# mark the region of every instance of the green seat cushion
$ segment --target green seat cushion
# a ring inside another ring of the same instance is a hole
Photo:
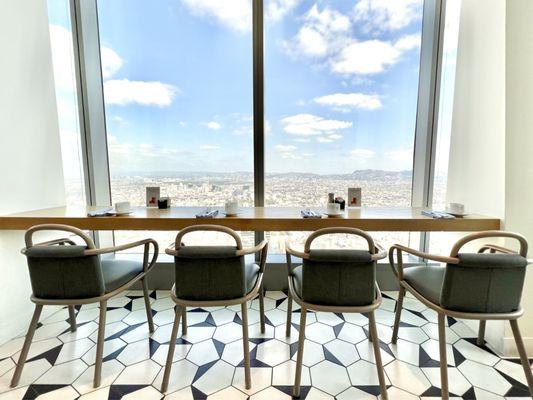
[[[247,263],[245,266],[245,273],[246,285],[247,293],[251,292],[255,285],[257,281],[259,275],[260,269],[259,265],[258,265],[254,263]]]
[[[301,298],[302,298],[303,275],[303,267],[301,266],[297,266],[292,270],[292,274],[291,277],[294,289],[297,295]]]
[[[425,298],[438,305],[440,304],[440,300],[442,285],[446,268],[439,266],[431,266],[417,266],[405,268],[403,273],[405,282],[406,281],[418,292]]]
[[[115,259],[102,259],[101,262],[106,292],[107,294],[125,284],[143,272],[143,263],[140,261]]]

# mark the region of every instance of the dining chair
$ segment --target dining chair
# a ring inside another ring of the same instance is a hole
[[[306,240],[303,253],[291,248],[290,244],[286,243],[286,255],[288,270],[288,298],[286,336],[290,336],[292,310],[292,299],[301,307],[295,379],[293,390],[293,397],[300,397],[301,373],[305,338],[306,318],[308,310],[339,313],[368,313],[370,337],[373,344],[375,360],[382,399],[388,399],[376,325],[374,311],[381,305],[382,299],[381,293],[376,281],[376,266],[377,260],[386,258],[387,254],[373,239],[370,235],[363,231],[355,228],[324,228],[313,232]],[[364,239],[369,248],[364,250],[344,249],[311,249],[312,242],[320,236],[339,233],[355,235]],[[302,265],[293,265],[291,255],[302,259]]]
[[[154,267],[158,254],[158,243],[152,239],[146,239],[123,245],[98,249],[91,238],[84,231],[71,226],[55,224],[44,224],[31,227],[25,234],[25,247],[21,251],[27,259],[32,290],[31,301],[36,305],[10,386],[17,387],[44,305],[68,306],[71,331],[76,331],[75,311],[74,306],[95,303],[100,304],[94,378],[94,387],[100,386],[105,329],[107,301],[127,289],[140,279],[142,286],[149,330],[152,334],[154,328],[148,292],[147,275]],[[83,240],[84,245],[78,245],[68,237],[34,244],[33,235],[40,231],[54,232],[59,231],[74,234]],[[103,259],[101,255],[133,248],[144,245],[143,260]],[[150,243],[153,247],[153,254],[149,262]]]
[[[167,392],[180,319],[185,320],[187,307],[207,307],[241,305],[243,341],[245,384],[246,390],[251,388],[250,358],[249,349],[247,303],[259,295],[261,333],[265,331],[264,302],[262,281],[265,268],[268,246],[268,242],[264,240],[259,244],[253,247],[244,249],[239,235],[232,229],[217,225],[195,225],[181,230],[176,236],[175,243],[165,250],[167,254],[174,256],[175,270],[175,281],[171,291],[171,297],[176,304],[175,315],[161,389],[163,393]],[[212,231],[227,233],[235,242],[235,246],[220,245],[204,246],[191,245],[187,246],[182,243],[184,236],[192,232],[205,232]],[[245,261],[245,255],[260,253],[259,263]],[[183,325],[182,335],[187,331]]]
[[[520,303],[526,273],[528,244],[525,238],[519,234],[502,231],[487,231],[468,235],[456,242],[452,248],[449,256],[434,255],[399,245],[392,246],[389,251],[389,260],[400,286],[392,338],[392,344],[397,342],[398,332],[404,296],[407,290],[425,305],[438,313],[439,350],[440,358],[441,392],[443,400],[449,398],[446,349],[445,316],[464,319],[480,320],[477,343],[484,344],[485,325],[487,320],[509,320],[526,377],[530,393],[533,397],[533,378],[517,320],[523,313]],[[461,252],[462,248],[470,241],[488,238],[506,238],[518,241],[520,248],[519,252],[493,244],[482,245],[476,253]],[[402,253],[408,253],[421,258],[445,264],[445,266],[429,265],[404,268]],[[395,267],[394,256],[395,252],[397,258]]]

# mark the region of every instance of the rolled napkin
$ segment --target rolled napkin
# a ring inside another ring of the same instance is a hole
[[[429,217],[437,219],[453,219],[456,218],[452,215],[445,212],[435,211],[428,211],[424,210],[423,212],[422,210],[422,214]]]
[[[210,211],[208,210],[203,211],[203,212],[196,214],[196,218],[214,218],[218,215],[219,211],[218,210],[214,210]]]
[[[321,214],[314,211],[308,210],[302,210],[301,213],[302,217],[305,218],[322,218],[322,216]]]

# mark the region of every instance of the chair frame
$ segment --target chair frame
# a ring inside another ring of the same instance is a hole
[[[381,306],[382,298],[381,293],[376,281],[375,284],[376,298],[371,304],[363,306],[340,306],[320,305],[307,302],[300,298],[296,292],[291,278],[292,272],[296,266],[292,266],[291,255],[302,259],[309,259],[312,242],[319,237],[324,235],[340,233],[352,234],[363,238],[367,241],[369,250],[372,255],[372,260],[375,261],[386,258],[387,253],[382,247],[375,243],[372,237],[365,232],[357,228],[335,227],[320,229],[310,234],[305,243],[304,248],[304,252],[297,251],[291,247],[289,242],[286,243],[286,256],[288,271],[288,297],[286,331],[286,337],[290,337],[292,318],[292,303],[293,299],[300,307],[300,319],[295,378],[293,389],[293,397],[300,397],[301,376],[305,338],[306,318],[308,310],[316,311],[342,313],[368,313],[370,335],[369,339],[373,344],[374,355],[375,359],[382,399],[388,400],[386,383],[383,368],[375,319],[374,311]]]
[[[491,320],[509,320],[514,338],[526,378],[531,396],[533,396],[533,377],[522,338],[517,321],[524,313],[521,307],[511,313],[473,313],[450,310],[428,300],[403,278],[403,259],[402,255],[404,252],[424,259],[454,265],[460,262],[458,257],[459,252],[464,245],[474,240],[489,238],[508,238],[517,240],[520,245],[520,252],[493,244],[484,244],[479,248],[478,253],[488,252],[492,253],[517,254],[527,258],[528,245],[526,239],[519,234],[502,231],[485,231],[467,235],[455,243],[448,257],[430,254],[397,244],[391,247],[389,251],[389,259],[392,270],[398,280],[400,286],[392,337],[392,344],[397,342],[399,326],[404,297],[407,291],[429,308],[437,312],[438,316],[439,345],[441,384],[441,391],[442,399],[449,399],[445,323],[445,316],[463,319],[480,320],[477,342],[478,346],[484,344],[486,321]],[[394,251],[397,255],[396,269],[394,260]]]
[[[112,253],[144,245],[143,266],[143,272],[115,290],[95,297],[75,299],[44,299],[31,295],[30,300],[36,305],[10,386],[14,387],[18,385],[23,369],[42,310],[44,305],[68,306],[70,327],[71,332],[76,332],[76,319],[74,306],[95,303],[99,303],[99,310],[98,333],[96,349],[95,368],[93,383],[95,388],[100,386],[104,343],[105,337],[106,309],[108,300],[126,290],[139,280],[141,281],[149,329],[150,334],[154,332],[154,328],[148,291],[147,274],[154,268],[158,255],[158,243],[152,239],[146,239],[118,246],[97,249],[91,237],[81,230],[72,226],[57,224],[44,224],[33,226],[25,232],[25,241],[26,247],[21,250],[21,254],[26,254],[26,250],[34,246],[69,245],[76,245],[71,239],[63,238],[33,244],[33,233],[40,231],[60,231],[72,233],[81,238],[85,242],[86,248],[83,255],[88,256]],[[149,262],[150,243],[153,247],[153,255]]]
[[[225,226],[201,224],[187,227],[181,230],[177,235],[174,243],[165,250],[166,254],[173,256],[178,256],[180,248],[183,246],[182,240],[185,235],[197,231],[215,231],[225,233],[229,235],[235,240],[237,249],[236,256],[244,256],[250,254],[260,253],[260,259],[259,263],[260,269],[257,280],[251,291],[244,296],[239,298],[224,300],[194,301],[177,298],[174,284],[171,291],[171,297],[176,305],[173,325],[161,388],[161,393],[167,393],[180,319],[182,320],[182,335],[185,335],[187,331],[186,312],[187,307],[205,307],[241,305],[243,338],[243,348],[245,368],[245,388],[250,390],[251,386],[250,353],[249,347],[247,302],[259,296],[261,333],[265,332],[264,300],[263,285],[263,278],[268,249],[268,243],[265,239],[259,244],[253,247],[244,249],[242,243],[240,236],[233,230]]]

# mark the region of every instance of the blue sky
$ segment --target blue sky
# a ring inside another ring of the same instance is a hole
[[[411,169],[417,99],[422,0],[367,0],[349,1],[265,0],[265,109],[267,125],[266,148],[266,172],[346,173],[359,169],[371,168],[389,170]],[[107,125],[112,174],[133,171],[252,171],[252,48],[250,0],[161,0],[154,2],[135,0],[107,0],[98,2]],[[50,24],[68,27],[62,2],[50,1]]]

